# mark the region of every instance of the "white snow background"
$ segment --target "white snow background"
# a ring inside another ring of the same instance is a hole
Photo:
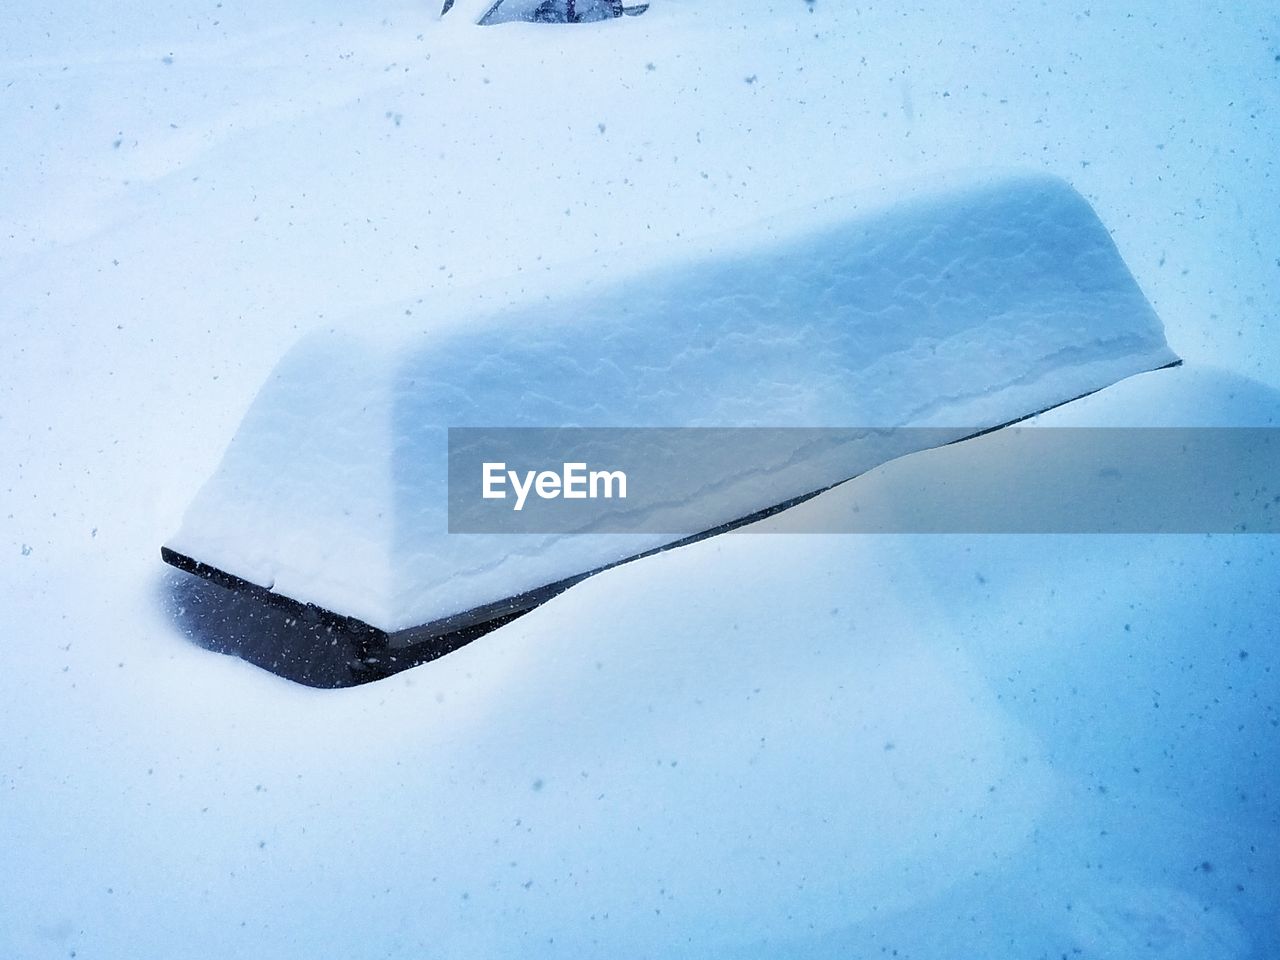
[[[1101,6],[659,1],[642,17],[582,26],[469,27],[465,0],[442,22],[433,6],[354,4],[40,4],[16,0],[0,9],[0,610],[0,957],[34,957],[923,957],[1268,958],[1280,952],[1278,548],[1268,537],[724,537],[604,574],[449,657],[363,688],[316,692],[195,646],[176,628],[157,547],[175,528],[273,364],[304,333],[361,317],[449,323],[481,303],[570,288],[584,272],[636,270],[688,242],[841,194],[878,194],[963,167],[1037,168],[1068,178],[1096,207],[1188,366],[1139,377],[1041,419],[1056,423],[1274,423],[1280,404],[1275,325],[1280,226],[1280,18],[1270,4]],[[975,449],[949,448],[896,469],[959,470]],[[841,509],[839,489],[804,508]]]

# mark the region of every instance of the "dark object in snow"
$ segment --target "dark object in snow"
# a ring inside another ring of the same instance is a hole
[[[177,627],[196,644],[214,652],[236,656],[281,677],[315,688],[344,688],[376,680],[442,656],[514,619],[530,607],[504,612],[494,608],[489,619],[466,626],[441,625],[439,634],[424,635],[418,630],[389,634],[357,619],[336,614],[312,604],[298,602],[164,548],[162,558],[179,569],[197,576],[176,578],[169,583],[164,603]]]
[[[176,581],[169,596],[170,614],[189,637],[206,649],[239,657],[287,679],[313,687],[340,688],[374,681],[438,658],[506,624],[593,575],[615,566],[715,536],[766,518],[825,492],[815,491],[707,531],[559,581],[420,626],[398,631],[384,631],[356,618],[293,599],[166,547],[160,548],[163,561],[195,577]]]
[[[542,23],[574,23],[600,21],[625,16],[637,16],[648,10],[648,3],[626,6],[622,0],[497,0],[477,22],[481,25],[520,21]],[[452,0],[447,0],[442,15],[452,6]]]

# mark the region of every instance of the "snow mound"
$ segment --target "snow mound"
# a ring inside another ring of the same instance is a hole
[[[198,495],[169,548],[245,580],[389,631],[432,622],[623,559],[664,542],[662,536],[447,535],[447,428],[459,426],[944,426],[968,430],[1009,422],[1175,360],[1158,321],[1087,202],[1061,180],[1037,176],[987,180],[937,197],[915,198],[868,215],[845,201],[809,217],[763,227],[713,253],[569,298],[554,298],[426,331],[344,330],[309,336],[285,357],[259,394],[214,475]],[[771,504],[730,503],[740,517]]]

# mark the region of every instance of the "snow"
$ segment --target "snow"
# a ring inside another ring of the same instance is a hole
[[[1129,379],[1054,415],[1115,424],[1150,417],[1264,423],[1280,409],[1274,330],[1280,202],[1274,145],[1278,25],[1270,7],[1002,5],[658,2],[642,17],[572,28],[435,22],[433,9],[367,4],[221,5],[8,4],[0,13],[4,138],[0,147],[0,450],[0,611],[8,652],[0,691],[0,955],[22,957],[820,956],[1245,958],[1278,954],[1276,548],[1269,537],[724,537],[604,574],[461,651],[383,682],[343,691],[311,691],[188,643],[173,624],[171,579],[156,557],[278,360],[305,334],[380,315],[452,317],[571,289],[582,269],[658,264],[673,243],[719,234],[838,195],[864,195],[960,167],[1029,167],[1067,178],[1095,207],[1188,366]]]
[[[863,426],[950,425],[959,436],[1020,418],[1174,360],[1159,323],[1088,205],[1061,180],[1010,176],[892,205],[868,216],[851,200],[734,238],[732,254],[720,250],[613,283],[585,297],[548,299],[473,321],[449,317],[447,329],[396,335],[385,319],[374,334],[345,331],[308,337],[280,363],[247,415],[216,474],[201,491],[169,547],[274,592],[392,631],[422,625],[569,578],[677,539],[654,534],[508,536],[448,534],[447,427]],[[778,463],[762,481],[760,461],[686,463],[690,484],[678,477],[634,506],[639,512],[678,498],[700,520],[682,532],[697,533],[846,479],[876,464],[858,443],[822,457],[798,448],[771,451]],[[634,450],[614,449],[609,469],[636,462]]]

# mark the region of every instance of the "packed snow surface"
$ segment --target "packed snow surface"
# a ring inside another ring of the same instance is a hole
[[[643,17],[573,27],[437,21],[435,5],[284,0],[268,4],[9,0],[0,14],[0,631],[0,957],[126,960],[237,958],[852,957],[1266,960],[1280,955],[1279,558],[1272,537],[727,536],[605,573],[463,650],[385,681],[337,692],[306,689],[188,641],[156,546],[174,531],[275,365],[304,335],[391,315],[433,326],[574,289],[584,272],[657,269],[673,248],[845,194],[897,196],[899,180],[934,180],[953,167],[1031,168],[1068,179],[1097,210],[1187,366],[1131,378],[1054,413],[1054,423],[1275,423],[1280,366],[1275,333],[1280,225],[1280,29],[1274,3],[1190,4],[656,2]],[[894,463],[962,471],[964,445]],[[797,509],[850,509],[859,481]]]
[[[700,257],[617,283],[587,297],[560,297],[392,342],[359,333],[312,335],[285,357],[254,403],[213,479],[205,486],[170,545],[174,550],[284,595],[391,630],[425,624],[601,567],[675,538],[662,536],[449,534],[447,428],[452,426],[539,427],[890,427],[946,424],[970,432],[1017,419],[1175,360],[1156,317],[1088,204],[1063,181],[1038,176],[995,180],[866,214],[821,209],[819,228],[762,228],[755,243],[738,236],[735,252]],[[802,450],[776,452],[781,464],[729,463],[705,478],[709,494],[682,490],[679,500],[708,500],[698,532],[846,479],[874,466],[856,443],[806,470]],[[762,485],[755,472],[767,466],[775,482]]]

